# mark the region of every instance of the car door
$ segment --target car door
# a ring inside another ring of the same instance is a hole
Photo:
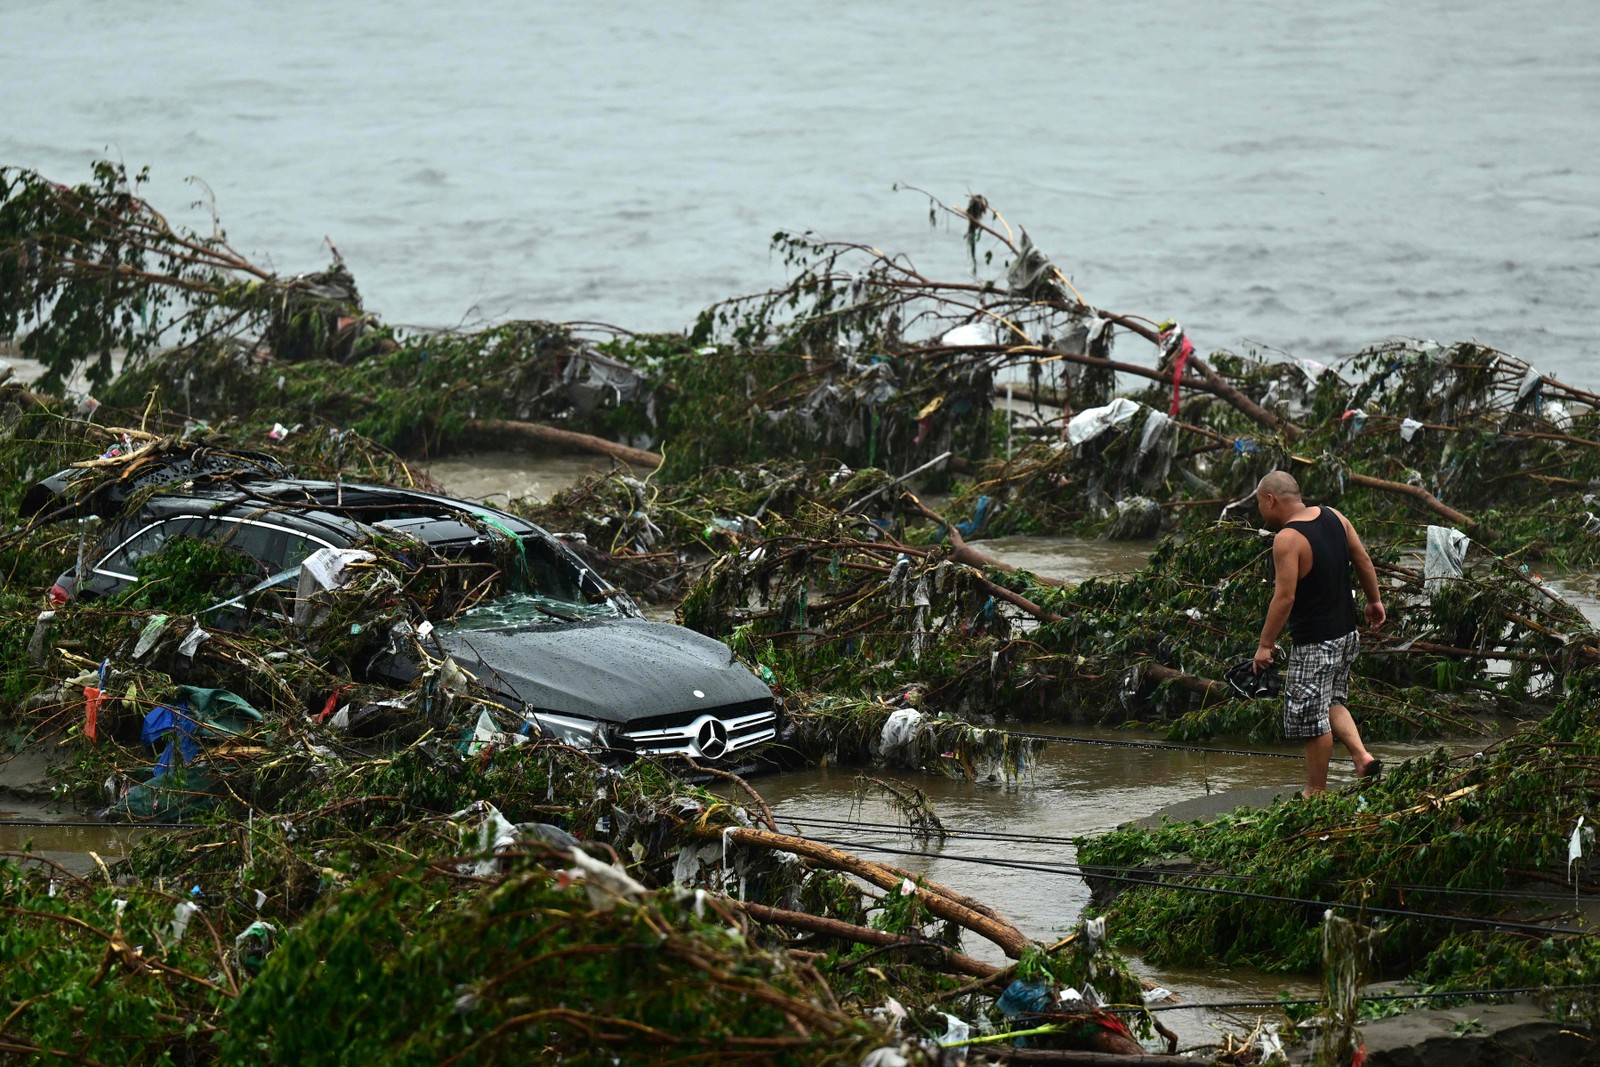
[[[235,549],[256,560],[261,573],[251,589],[216,606],[220,617],[219,626],[240,628],[257,621],[288,622],[291,617],[299,566],[307,556],[319,549],[335,547],[329,540],[265,517],[214,516],[208,518],[205,535]]]
[[[137,580],[137,566],[139,561],[158,552],[172,539],[182,536],[200,536],[205,521],[197,516],[172,516],[158,519],[145,516],[118,525],[103,543],[112,545],[99,559],[90,565],[86,580],[78,582],[76,595],[86,599],[114,594]]]

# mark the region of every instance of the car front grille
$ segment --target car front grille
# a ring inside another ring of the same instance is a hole
[[[721,760],[732,754],[773,739],[777,733],[778,719],[776,709],[769,700],[701,712],[651,719],[623,730],[622,737],[641,755],[684,754],[696,759]]]

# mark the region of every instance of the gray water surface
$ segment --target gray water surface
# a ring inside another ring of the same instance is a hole
[[[1202,350],[1254,340],[1322,361],[1396,334],[1491,343],[1578,385],[1600,386],[1591,337],[1600,282],[1600,48],[1600,6],[1586,0],[1281,3],[1151,0],[1114,3],[775,4],[626,0],[600,5],[388,2],[247,4],[0,1],[0,160],[78,182],[101,155],[152,168],[149,196],[174,218],[208,230],[210,193],[237,248],[282,272],[313,270],[327,263],[326,237],[342,251],[373,308],[391,321],[437,325],[510,317],[607,320],[633,329],[682,329],[705,304],[779,280],[767,238],[783,227],[910,253],[929,275],[960,280],[964,253],[958,234],[929,228],[923,198],[891,187],[906,182],[954,202],[981,191],[1066,270],[1089,301],[1111,310],[1181,318]],[[1126,342],[1118,355],[1145,361],[1147,346]]]

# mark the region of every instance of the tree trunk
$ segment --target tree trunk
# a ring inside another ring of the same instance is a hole
[[[635,448],[592,435],[559,429],[527,421],[496,419],[474,419],[469,421],[468,428],[474,432],[508,435],[552,445],[609,455],[631,466],[652,470],[660,466],[663,458],[657,453]]]
[[[789,852],[827,868],[851,874],[885,891],[897,891],[907,878],[907,874],[805,838],[749,828],[730,828],[725,834],[735,842],[749,846]],[[918,896],[933,915],[956,924],[994,943],[1011,958],[1019,958],[1025,950],[1036,945],[1009,922],[981,912],[949,896],[920,884],[915,890]],[[716,839],[724,837],[724,830],[714,827],[702,827],[696,831],[703,837]]]

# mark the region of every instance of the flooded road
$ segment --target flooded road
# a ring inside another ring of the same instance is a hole
[[[1089,900],[1088,888],[1076,871],[1075,836],[1097,834],[1193,797],[1258,787],[1298,788],[1301,765],[1297,759],[1082,744],[1046,744],[1039,752],[1032,778],[1012,786],[958,781],[936,776],[826,767],[763,778],[754,784],[771,804],[782,830],[825,840],[870,859],[915,871],[958,892],[970,894],[1011,918],[1026,935],[1049,943],[1074,928]],[[1300,995],[1315,989],[1315,980],[1299,976],[1264,975],[1243,969],[1198,971],[1154,968],[1134,960],[1135,972],[1197,1003],[1274,997],[1281,989]],[[857,777],[863,773],[916,786],[926,794],[951,836],[924,842],[914,840],[883,793]],[[1211,1040],[1215,1012],[1166,1012],[1163,1021],[1188,1044]],[[1076,728],[1073,736],[1122,744],[1139,737],[1125,732]],[[993,963],[1005,962],[998,949],[968,935],[963,950]]]

